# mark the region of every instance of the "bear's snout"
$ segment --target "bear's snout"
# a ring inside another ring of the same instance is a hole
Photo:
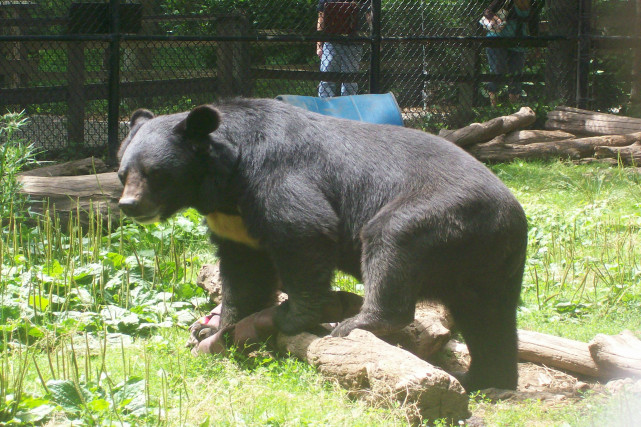
[[[138,200],[132,197],[125,198],[121,198],[118,204],[119,208],[128,216],[136,216],[136,211],[139,205]]]
[[[139,199],[134,197],[122,197],[118,204],[120,209],[128,216],[132,218],[137,222],[144,224],[157,222],[160,220],[159,209],[160,208],[152,206],[148,203],[145,203]]]

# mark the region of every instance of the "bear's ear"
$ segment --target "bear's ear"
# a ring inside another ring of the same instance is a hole
[[[147,121],[155,117],[151,111],[144,109],[138,109],[132,113],[129,123],[129,132],[126,138],[121,142],[117,155],[119,163],[125,151],[134,136],[138,131],[141,125]]]
[[[185,120],[178,125],[179,129],[185,133],[187,137],[204,137],[217,129],[220,123],[220,113],[212,105],[202,105],[195,108],[190,112]]]
[[[131,130],[135,125],[144,123],[146,121],[154,118],[154,114],[150,111],[146,109],[138,109],[134,111],[130,119],[129,125]]]

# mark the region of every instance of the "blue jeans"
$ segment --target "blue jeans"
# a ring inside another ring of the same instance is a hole
[[[521,95],[521,83],[517,76],[522,72],[525,62],[525,52],[521,50],[502,48],[487,48],[486,50],[490,71],[496,75],[509,75],[508,84],[508,94]],[[487,82],[487,91],[496,93],[499,89],[499,84],[496,82]]]
[[[359,65],[362,54],[362,46],[359,44],[350,44],[334,43],[324,42],[320,68],[320,72],[357,72],[359,69]],[[336,92],[336,82],[321,81],[318,88],[318,95],[320,98],[338,96]],[[342,83],[340,90],[340,95],[356,95],[358,91],[358,87],[357,83]]]

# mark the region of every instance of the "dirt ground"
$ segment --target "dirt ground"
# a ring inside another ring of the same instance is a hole
[[[600,382],[592,378],[581,378],[560,370],[528,362],[520,362],[519,367],[519,383],[516,391],[489,389],[482,391],[483,397],[492,401],[500,401],[510,403],[521,403],[529,401],[537,401],[545,408],[557,408],[561,406],[576,404],[583,399],[588,392],[602,394],[604,398],[611,397],[621,392],[632,393],[641,400],[641,379],[626,378],[613,380],[606,383]],[[449,372],[463,371],[467,370],[469,362],[469,355],[466,345],[453,339],[445,347],[446,352],[441,354],[442,358],[437,357],[430,361]],[[484,427],[489,425],[484,421],[484,409],[479,409],[467,420],[465,425],[469,427]],[[639,421],[636,425],[641,426],[641,414],[639,414]]]

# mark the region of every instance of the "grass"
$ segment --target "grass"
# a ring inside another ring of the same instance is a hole
[[[0,228],[0,425],[36,424],[139,425],[377,425],[407,425],[402,408],[391,402],[388,408],[373,408],[352,399],[334,383],[321,378],[309,365],[292,359],[274,359],[260,352],[257,358],[231,357],[193,357],[184,346],[188,333],[186,327],[201,313],[211,308],[195,281],[200,265],[214,260],[199,216],[188,210],[167,223],[144,227],[123,220],[118,227],[101,227],[99,217],[83,229],[75,219],[63,225],[43,216],[32,226],[23,226],[24,210],[4,209]],[[641,330],[640,210],[641,177],[635,169],[576,166],[560,163],[515,163],[492,166],[495,173],[512,189],[522,203],[530,220],[530,244],[519,321],[519,327],[587,341],[597,333],[615,334],[624,329]],[[625,394],[607,399],[601,394],[591,394],[575,405],[551,405],[541,402],[513,403],[490,403],[479,395],[470,406],[489,425],[625,425],[641,405],[635,398]],[[352,278],[338,273],[335,286],[362,293],[362,286]],[[19,200],[3,193],[5,206],[18,206]],[[22,164],[17,164],[4,178],[12,179]]]
[[[594,394],[587,394],[577,403],[569,404],[565,402],[548,403],[537,400],[531,400],[518,404],[507,402],[492,402],[477,396],[471,403],[470,408],[477,416],[481,415],[488,426],[531,427],[536,426],[546,427],[550,426],[579,427],[632,427],[638,425],[638,415],[641,411],[641,398],[628,394],[622,394],[612,397]]]
[[[598,166],[569,166],[563,163],[543,164],[516,162],[511,164],[496,166],[494,171],[514,192],[523,205],[530,222],[528,259],[524,282],[523,303],[519,319],[521,327],[581,340],[588,341],[598,332],[614,334],[624,329],[641,330],[641,252],[639,248],[641,243],[641,176],[635,169],[613,168]]]

